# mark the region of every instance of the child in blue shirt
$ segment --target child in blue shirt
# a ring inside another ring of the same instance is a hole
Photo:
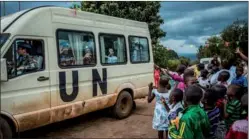
[[[248,82],[246,77],[244,76],[243,75],[243,71],[244,71],[243,67],[239,66],[237,66],[236,69],[236,77],[232,80],[231,84],[237,85],[243,87],[243,88],[247,88],[248,86]]]

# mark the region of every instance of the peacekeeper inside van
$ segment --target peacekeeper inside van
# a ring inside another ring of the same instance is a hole
[[[19,56],[16,62],[17,62],[17,75],[20,75],[25,73],[28,72],[34,71],[38,69],[38,64],[36,60],[35,61],[35,57],[30,55],[29,53],[31,49],[31,46],[29,44],[25,43],[22,43],[18,45],[18,51],[17,51],[19,55]]]
[[[95,63],[93,55],[89,47],[87,45],[86,47],[83,53],[84,53],[83,56],[84,54],[83,61],[84,66],[85,65],[94,64]]]
[[[74,58],[72,50],[73,51],[70,47],[69,49],[69,44],[66,42],[64,42],[60,44],[60,49],[61,47],[60,54],[60,65],[65,66],[74,65],[75,61]]]
[[[106,56],[107,60],[107,63],[110,64],[117,63],[117,58],[118,57],[114,56],[114,52],[113,48],[109,48],[109,54],[110,55]]]

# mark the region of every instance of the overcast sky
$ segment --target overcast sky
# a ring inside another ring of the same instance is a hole
[[[198,47],[202,44],[204,44],[207,38],[213,35],[218,35],[227,25],[231,24],[234,20],[239,19],[243,19],[248,20],[248,2],[161,2],[160,16],[164,19],[164,24],[160,27],[167,32],[166,37],[161,39],[161,43],[165,46],[170,48],[174,50],[179,53],[196,53]],[[72,2],[21,2],[21,10],[33,7],[44,5],[55,5],[63,7],[68,7],[72,5]],[[6,2],[5,6],[6,14],[9,14],[18,11],[18,2]],[[1,15],[3,15],[3,4],[1,4]],[[79,1],[75,3],[80,3]]]
[[[248,22],[248,2],[162,2],[161,5],[160,14],[164,20],[164,24],[160,27],[167,32],[166,37],[161,39],[161,43],[166,46],[174,50],[179,53],[196,53],[198,47],[202,44],[204,44],[207,38],[213,35],[219,35],[222,30],[228,25],[238,18],[239,19],[244,19]],[[192,45],[192,47],[189,46]]]

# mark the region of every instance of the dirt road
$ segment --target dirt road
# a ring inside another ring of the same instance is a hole
[[[20,136],[22,138],[43,138],[47,137],[52,138],[157,138],[157,132],[152,129],[152,122],[154,106],[154,103],[150,104],[147,103],[146,99],[140,99],[136,101],[137,108],[133,112],[128,118],[122,120],[118,120],[113,118],[105,111],[99,111],[68,120],[43,127],[29,131],[21,133]]]

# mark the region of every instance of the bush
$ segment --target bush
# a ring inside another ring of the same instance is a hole
[[[177,59],[178,59],[178,56],[176,52],[172,50],[167,50],[167,48],[166,48],[161,45],[157,45],[153,48],[154,62],[155,64],[163,68],[169,67],[168,66],[168,60]]]
[[[196,65],[199,64],[199,60],[195,60],[190,62],[190,66]]]
[[[181,64],[180,60],[174,59],[176,60],[168,60],[167,65],[167,67],[170,69],[168,70],[174,71],[178,68],[176,67]]]
[[[188,67],[190,63],[190,59],[185,57],[180,57],[180,60],[181,64],[186,65],[184,66]]]

